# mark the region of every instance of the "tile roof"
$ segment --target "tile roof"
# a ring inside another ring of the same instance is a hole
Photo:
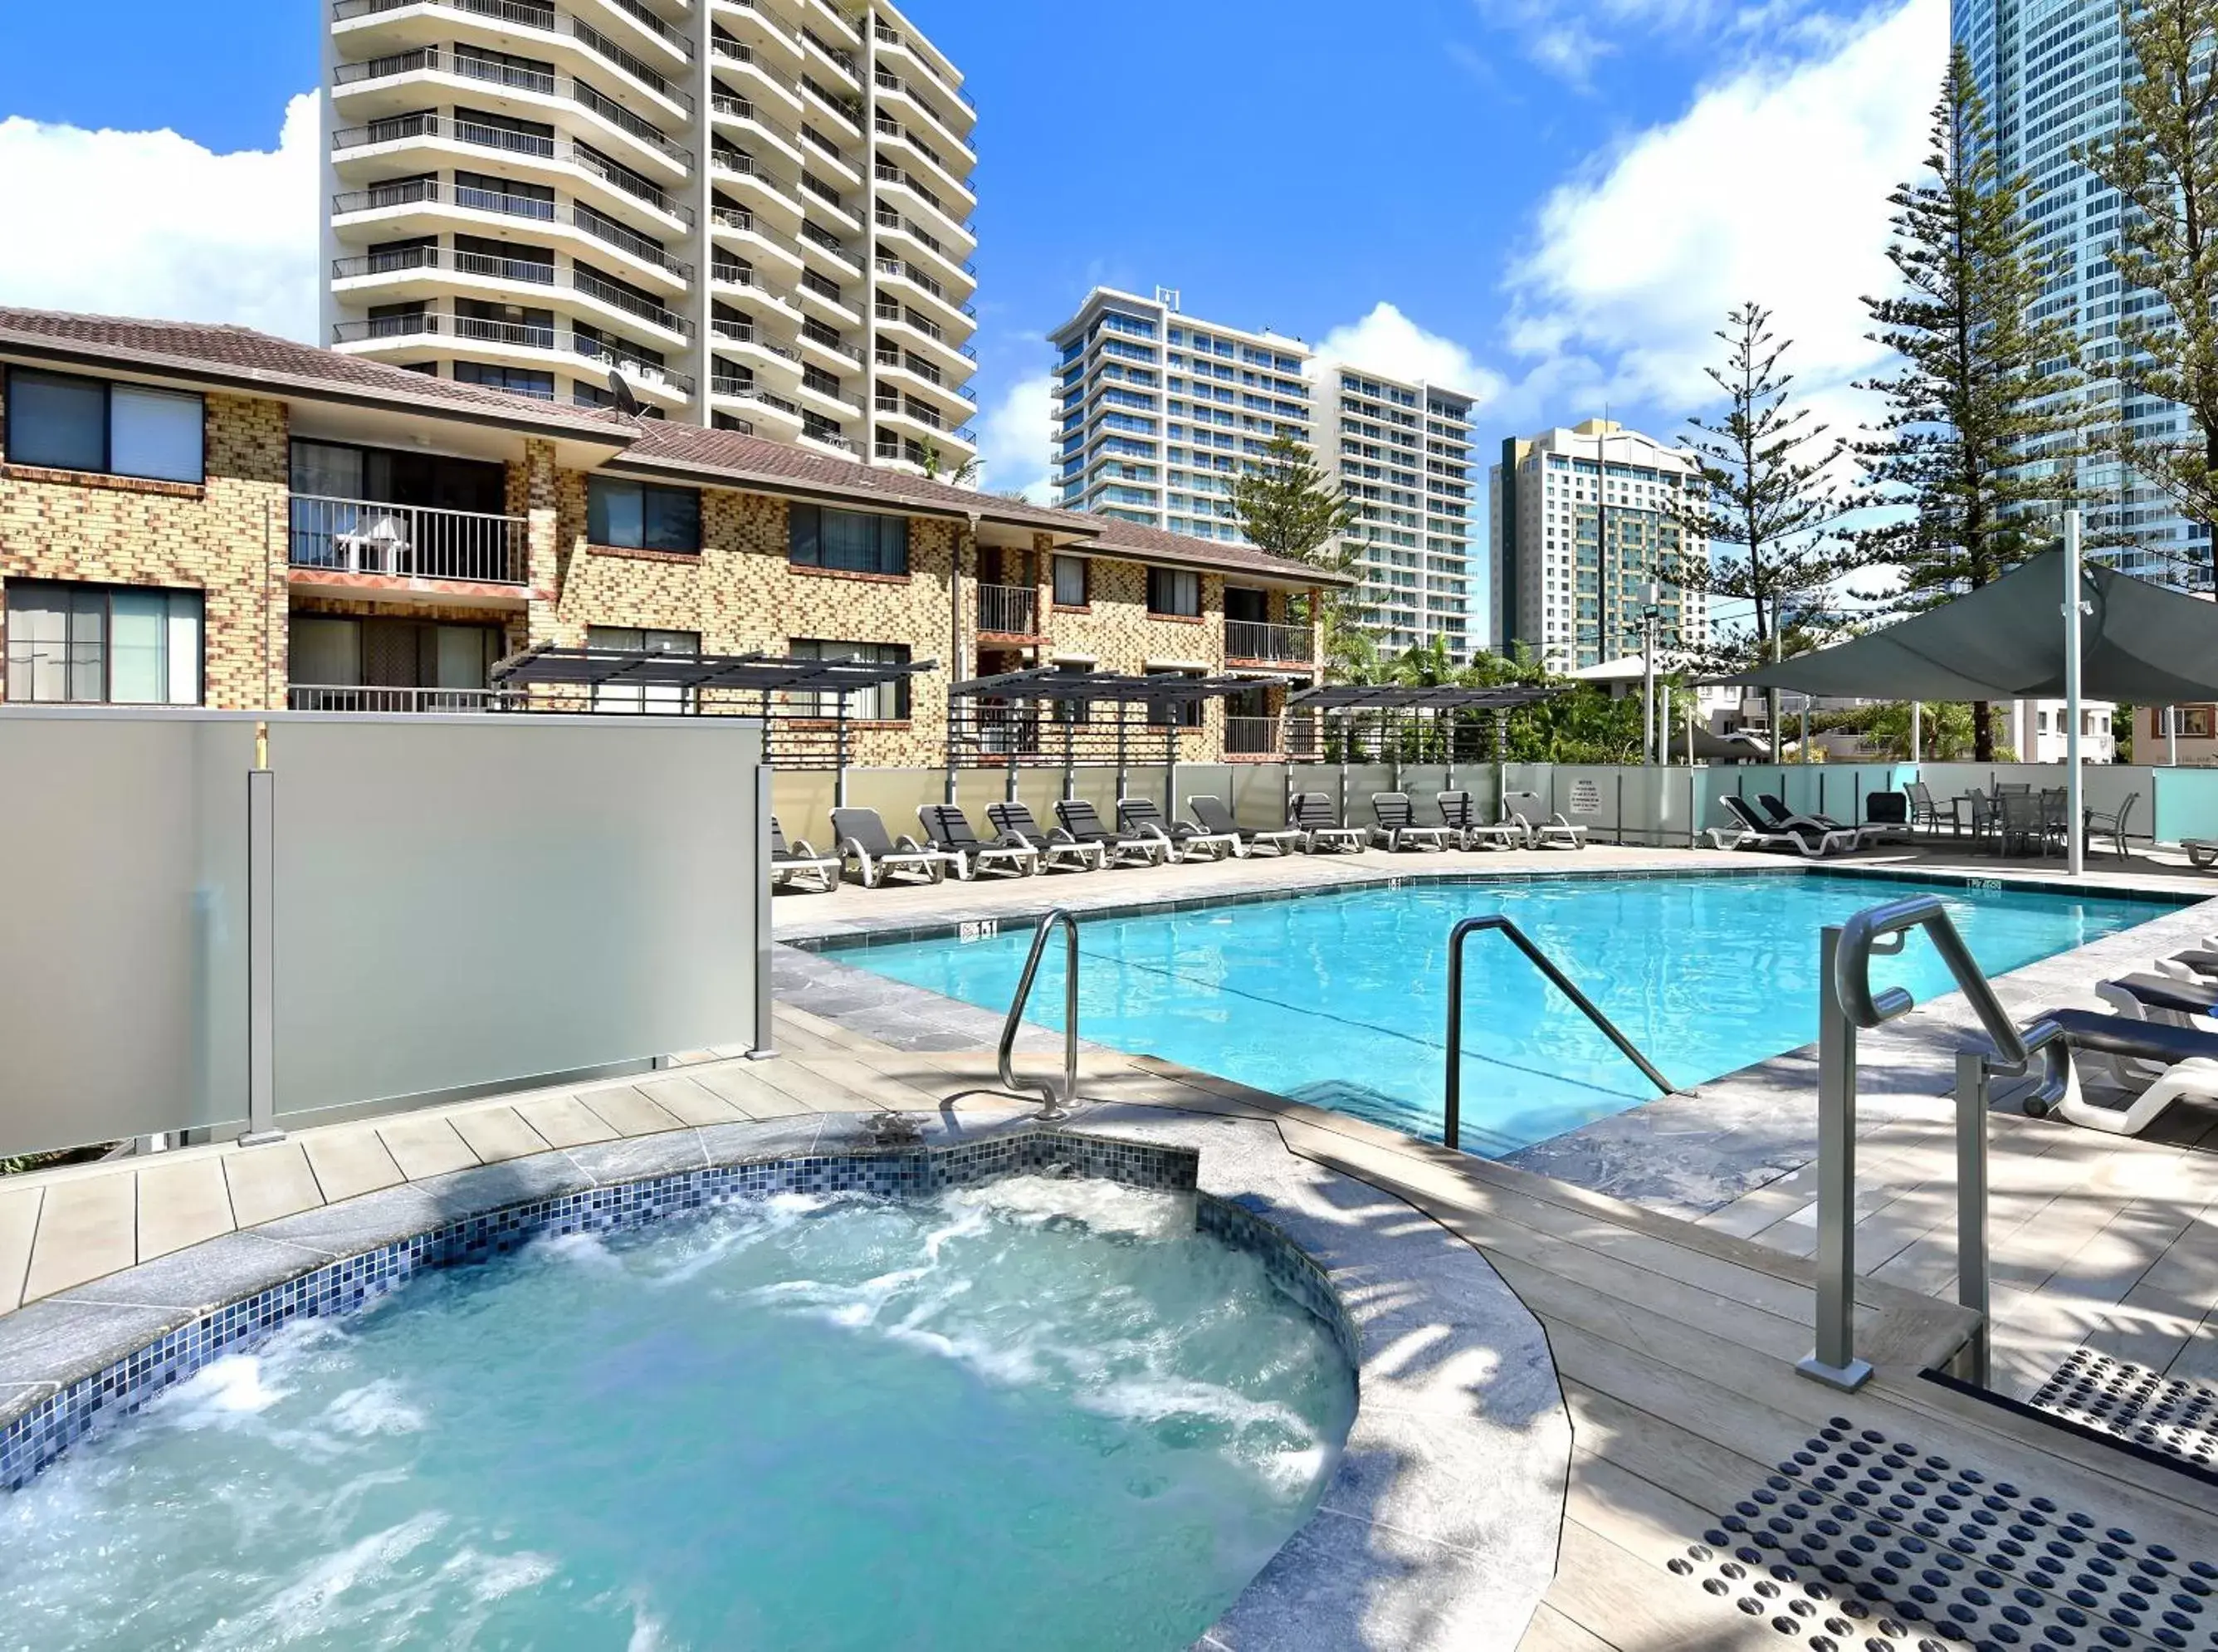
[[[1110,517],[1061,513],[1089,526],[1089,543],[1079,548],[1128,551],[1150,559],[1204,566],[1231,573],[1241,572],[1329,587],[1355,585],[1355,576],[1331,572],[1311,565],[1245,545],[1205,540]]]
[[[236,325],[146,319],[0,306],[0,350],[13,345],[234,382],[244,381],[280,392],[394,402],[435,414],[445,405],[463,415],[490,416],[604,442],[629,442],[634,424],[610,411],[567,406],[458,381],[435,378]]]

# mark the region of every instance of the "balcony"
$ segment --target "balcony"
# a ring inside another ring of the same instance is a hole
[[[395,213],[401,226],[418,215],[412,208],[449,207],[466,212],[495,213],[575,230],[679,282],[691,279],[692,265],[671,256],[664,248],[580,202],[568,209],[540,199],[481,187],[443,184],[437,178],[411,178],[335,195],[331,201],[334,219],[346,219],[362,213]],[[691,224],[691,207],[686,207],[683,221]]]
[[[567,289],[679,337],[691,337],[694,323],[657,302],[626,290],[582,270],[562,269],[550,263],[459,251],[450,252],[436,246],[412,246],[333,260],[331,272],[335,282],[359,281],[379,276],[405,276],[411,272],[450,269],[456,275],[545,288]]]
[[[1224,752],[1229,756],[1267,757],[1281,755],[1284,748],[1280,721],[1277,717],[1227,716],[1224,721]]]
[[[290,500],[288,564],[293,568],[338,574],[445,580],[523,586],[530,582],[526,518],[380,502],[295,495]],[[314,708],[371,709],[368,707],[322,707]]]
[[[982,634],[1027,638],[1038,635],[1038,591],[1027,585],[980,585],[978,588],[978,629]]]
[[[383,81],[416,73],[441,75],[484,83],[505,91],[522,92],[575,103],[643,145],[683,171],[690,171],[694,162],[691,152],[668,138],[662,131],[587,84],[568,76],[426,46],[365,61],[337,65],[332,74],[335,96]]]
[[[336,0],[331,12],[336,25],[362,22],[418,5],[486,19],[501,29],[529,29],[572,42],[602,65],[615,70],[672,108],[690,117],[696,105],[691,94],[666,78],[641,59],[582,21],[548,4],[520,3],[518,0]],[[670,46],[675,55],[691,57],[690,46],[681,51],[674,44]]]
[[[334,346],[369,344],[374,347],[437,349],[426,342],[445,337],[478,345],[544,353],[559,357],[579,356],[620,371],[638,387],[681,403],[692,396],[697,383],[692,375],[666,367],[610,340],[588,333],[566,331],[550,323],[505,321],[425,311],[333,324]],[[567,362],[546,362],[548,366],[569,365]]]
[[[1225,623],[1225,653],[1227,659],[1264,663],[1309,665],[1313,663],[1313,634],[1309,627],[1228,619]]]
[[[288,691],[288,709],[299,711],[379,713],[475,713],[522,708],[523,696],[503,690],[400,686],[291,684]]]

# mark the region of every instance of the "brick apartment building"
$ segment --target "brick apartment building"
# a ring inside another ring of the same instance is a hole
[[[1335,580],[1315,569],[1253,550],[995,497],[740,434],[552,403],[418,374],[237,328],[0,309],[0,611],[6,666],[0,700],[339,710],[472,709],[496,702],[487,674],[502,657],[543,642],[679,652],[936,659],[942,668],[848,707],[858,764],[925,766],[940,762],[950,683],[1034,665],[1258,677],[1253,694],[1210,703],[1180,745],[1189,760],[1271,754],[1286,679],[1313,677],[1317,636],[1289,604]],[[602,710],[670,709],[636,689],[604,691]]]

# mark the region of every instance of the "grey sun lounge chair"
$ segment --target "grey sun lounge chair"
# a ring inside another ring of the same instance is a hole
[[[1343,826],[1336,820],[1329,798],[1323,793],[1308,792],[1294,794],[1290,805],[1290,821],[1303,832],[1304,852],[1363,852],[1368,845],[1369,834],[1361,828]]]
[[[1055,804],[1058,819],[1065,831],[1077,841],[1099,845],[1112,862],[1137,860],[1141,864],[1162,864],[1174,847],[1167,834],[1112,832],[1101,820],[1093,803],[1084,799],[1063,799]]]
[[[1479,822],[1471,795],[1466,791],[1443,791],[1435,795],[1444,821],[1465,851],[1484,848],[1512,849],[1530,846],[1527,828],[1515,820],[1490,825]]]
[[[969,882],[982,872],[998,869],[1022,877],[1039,871],[1042,857],[1039,851],[1006,832],[990,842],[979,838],[959,805],[920,805],[919,819],[932,847],[956,856],[957,878]]]
[[[2071,1077],[2064,1094],[2047,1111],[2073,1123],[2113,1134],[2139,1135],[2178,1100],[2218,1101],[2218,1035],[2193,1028],[2078,1009],[2059,1009],[2039,1018],[2054,1022],[2065,1034],[2072,1049]],[[2124,1095],[2116,1105],[2090,1100],[2080,1089],[2079,1073],[2083,1065]]]
[[[1278,828],[1246,828],[1239,826],[1224,801],[1215,795],[1201,795],[1188,799],[1188,807],[1205,832],[1215,836],[1230,837],[1238,842],[1242,854],[1264,851],[1284,856],[1302,845],[1306,833],[1293,825]]]
[[[1372,795],[1370,802],[1375,822],[1370,840],[1385,847],[1390,853],[1408,851],[1436,852],[1445,850],[1452,829],[1445,826],[1421,826],[1415,822],[1413,804],[1406,794],[1396,792]]]
[[[1244,855],[1246,850],[1236,834],[1212,832],[1192,823],[1166,820],[1152,798],[1120,798],[1118,806],[1119,826],[1125,832],[1160,836],[1164,843],[1166,859],[1183,861],[1206,852],[1210,857],[1218,859]]]
[[[1545,801],[1537,793],[1511,792],[1504,794],[1502,803],[1505,818],[1514,821],[1525,830],[1530,847],[1582,850],[1586,846],[1588,828],[1571,824],[1560,812],[1554,812],[1544,821]]]
[[[931,882],[940,882],[948,866],[959,858],[944,851],[926,848],[906,833],[897,839],[890,838],[877,810],[860,807],[834,808],[831,817],[843,859],[855,863],[865,888],[879,888],[895,873],[922,873]]]
[[[1717,801],[1734,823],[1730,826],[1707,829],[1713,847],[1721,850],[1790,850],[1809,859],[1824,859],[1834,854],[1852,852],[1859,845],[1856,833],[1847,830],[1828,830],[1812,826],[1775,829],[1761,818],[1744,799],[1736,795],[1725,795]]]
[[[770,882],[773,889],[783,883],[800,888],[804,879],[814,879],[818,892],[827,892],[836,887],[840,879],[844,863],[839,856],[819,854],[806,839],[796,839],[790,847],[776,816],[771,821]]]
[[[1909,842],[1913,837],[1907,826],[1878,825],[1853,826],[1825,814],[1798,813],[1788,809],[1780,795],[1759,793],[1757,803],[1768,825],[1774,831],[1796,830],[1853,833],[1859,849],[1882,841]]]
[[[1081,842],[1059,827],[1050,831],[1043,828],[1025,803],[1012,801],[991,803],[987,811],[990,824],[1003,838],[1024,844],[1041,852],[1044,870],[1074,869],[1087,871],[1100,869],[1108,863],[1102,845]]]
[[[2192,867],[2197,869],[2209,869],[2218,865],[2218,839],[2193,838],[2182,838],[2181,846],[2187,854]]]

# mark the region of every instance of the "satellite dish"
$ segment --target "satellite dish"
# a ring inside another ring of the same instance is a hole
[[[608,373],[608,384],[616,411],[628,417],[638,417],[641,411],[639,403],[629,386],[616,369],[611,368]]]

